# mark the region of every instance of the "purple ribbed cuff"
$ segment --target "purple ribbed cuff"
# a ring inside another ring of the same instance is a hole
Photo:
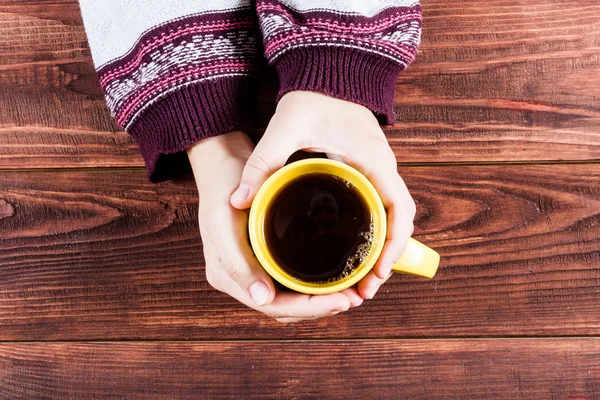
[[[224,77],[197,83],[190,84],[164,96],[142,113],[130,127],[129,132],[136,140],[147,166],[148,179],[152,182],[158,182],[170,179],[190,167],[185,150],[191,145],[203,139],[239,129],[246,130],[251,126],[252,116],[251,108],[254,103],[255,79],[247,77]]]
[[[358,103],[370,109],[379,119],[388,124],[394,124],[394,110],[393,110],[396,80],[403,67],[383,57],[344,47],[322,46],[306,46],[289,50],[273,63],[279,75],[280,85],[278,98],[291,91],[302,90],[320,92],[330,96]]]

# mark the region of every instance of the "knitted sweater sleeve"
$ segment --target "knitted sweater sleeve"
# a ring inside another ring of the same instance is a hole
[[[421,12],[419,0],[257,0],[257,7],[267,60],[277,69],[280,81],[279,97],[292,90],[305,90],[322,92],[331,96],[355,102],[368,107],[384,123],[394,123],[393,104],[397,77],[415,58],[421,35]]]
[[[255,101],[252,93],[255,86],[258,23],[255,10],[250,0],[203,0],[199,1],[179,0],[79,0],[93,59],[109,107],[118,124],[134,137],[146,162],[150,180],[155,182],[171,178],[178,166],[187,162],[184,150],[190,145],[202,139],[246,127],[250,118],[249,106]]]

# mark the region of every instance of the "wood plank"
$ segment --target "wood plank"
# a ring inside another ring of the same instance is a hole
[[[302,398],[337,399],[341,398],[477,399],[595,399],[600,397],[600,339],[537,339],[497,340],[417,340],[249,342],[175,343],[171,342],[127,343],[0,344],[0,377],[1,397],[8,399],[51,398],[142,398],[161,399],[184,398],[256,398],[261,399]]]
[[[123,166],[143,165],[139,151],[130,136],[120,130],[110,116],[92,62],[78,6],[76,1],[63,1],[7,2],[0,1],[0,30],[11,33],[2,35],[0,39],[0,131],[0,168],[47,168],[58,167]]]
[[[299,324],[291,329],[268,319],[210,288],[205,282],[201,246],[197,231],[197,200],[194,185],[188,181],[150,185],[141,171],[0,172],[0,340],[190,339],[197,338],[398,337],[532,335],[600,335],[600,192],[600,165],[533,166],[409,167],[400,170],[418,204],[416,237],[440,251],[443,258],[439,275],[432,281],[396,275],[377,297],[359,308],[332,318]]]
[[[386,130],[400,163],[521,161],[526,160],[600,160],[600,5],[581,0],[565,1],[509,0],[493,4],[479,0],[464,0],[459,6],[445,0],[423,0],[424,18],[423,43],[418,61],[399,78],[396,99],[397,123]],[[110,117],[97,82],[75,0],[16,2],[0,0],[0,29],[12,33],[0,37],[0,169],[105,166],[142,166],[142,161],[131,138],[121,132]],[[266,74],[259,100],[260,127],[264,127],[273,111],[276,86],[272,75]]]
[[[600,85],[600,4],[583,1],[506,1],[490,3],[484,0],[470,0],[457,3],[444,0],[422,0],[424,18],[422,46],[416,62],[398,78],[396,102],[397,124],[387,132],[400,162],[556,160],[599,159]]]

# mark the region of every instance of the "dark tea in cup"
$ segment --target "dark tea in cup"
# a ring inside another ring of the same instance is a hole
[[[370,249],[373,239],[373,226],[371,214],[362,196],[353,185],[339,177],[323,173],[314,173],[301,176],[292,181],[277,194],[267,211],[265,223],[265,239],[274,258],[281,268],[294,277],[307,282],[326,282],[340,279],[348,275],[361,264]]]

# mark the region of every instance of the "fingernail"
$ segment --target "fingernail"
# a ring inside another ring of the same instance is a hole
[[[269,289],[266,284],[261,281],[257,281],[250,286],[249,291],[252,298],[257,305],[262,305],[267,301],[269,294]]]
[[[232,194],[232,198],[234,198],[238,200],[245,200],[249,195],[250,190],[248,186],[247,186],[243,184],[238,187],[238,189]]]
[[[393,265],[394,264],[390,264],[390,265],[384,268],[382,268],[381,272],[379,275],[376,271],[376,276],[380,279],[385,279],[385,277],[392,273]]]
[[[385,274],[389,276],[390,276],[391,272],[392,274],[393,266],[395,264],[390,264],[385,270]]]
[[[368,291],[366,295],[367,299],[371,300],[373,298],[380,287],[380,285],[376,286],[372,289]]]

